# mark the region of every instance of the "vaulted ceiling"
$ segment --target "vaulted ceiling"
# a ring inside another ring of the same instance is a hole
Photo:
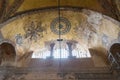
[[[37,9],[52,7],[57,7],[58,5],[58,0],[0,0],[0,22],[3,22],[7,20],[11,17],[21,13],[24,12]],[[119,16],[120,12],[119,9],[120,11],[120,1],[118,0],[60,0],[60,6],[63,7],[63,6],[66,7],[74,7],[83,8],[90,9],[96,11],[97,11],[104,14],[109,16],[117,20],[120,20]]]
[[[79,43],[80,45],[91,48],[96,47],[100,50],[102,49],[100,48],[108,47],[108,46],[111,42],[119,39],[120,34],[119,20],[120,22],[120,1],[118,0],[60,0],[61,14],[60,13],[61,19],[61,27],[63,30],[62,38],[66,41],[66,40],[71,41],[75,41]],[[20,45],[15,47],[19,48],[18,49],[18,51],[24,51],[24,49],[28,49],[29,47],[32,51],[38,48],[42,48],[48,44],[52,41],[55,41],[58,37],[57,27],[58,27],[58,0],[0,0],[0,22],[1,34],[4,38],[5,39],[13,41],[13,43],[18,44],[20,44]],[[25,38],[23,42],[20,41],[16,42],[18,38],[22,39],[23,36]],[[34,39],[31,43],[27,39],[27,38]],[[36,39],[38,35],[43,37],[41,38]],[[64,30],[64,26],[66,26],[65,29],[67,26],[67,30]],[[40,35],[41,32],[43,32],[43,35]],[[69,28],[70,26],[70,30],[68,30]],[[22,44],[22,49],[21,47],[21,46]]]

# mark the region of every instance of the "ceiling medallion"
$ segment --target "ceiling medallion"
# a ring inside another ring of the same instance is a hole
[[[58,35],[60,34],[61,35],[65,34],[69,32],[71,28],[71,24],[69,20],[68,19],[64,17],[59,17],[61,18],[58,17],[54,19],[51,23],[51,24],[50,28],[52,32]],[[59,22],[59,18],[60,20],[60,25]]]

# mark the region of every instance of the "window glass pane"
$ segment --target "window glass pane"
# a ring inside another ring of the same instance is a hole
[[[72,52],[73,56],[75,56],[77,58],[87,58],[91,57],[91,56],[88,50],[80,48],[75,48],[75,50],[74,48]],[[44,58],[50,57],[50,51],[46,50],[39,50],[41,51],[37,51],[33,53],[32,58],[41,58],[46,59]],[[61,49],[61,58],[68,58],[69,55],[69,51],[66,49]],[[56,58],[60,58],[60,49],[54,49],[53,53],[53,57]]]

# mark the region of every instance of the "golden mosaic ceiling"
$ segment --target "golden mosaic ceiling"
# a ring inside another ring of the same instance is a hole
[[[0,3],[0,18],[1,16],[0,22],[3,22],[7,20],[11,17],[16,15],[19,14],[33,10],[44,8],[53,7],[58,7],[58,0],[1,0]],[[119,0],[60,0],[60,6],[63,7],[63,6],[66,7],[74,7],[81,8],[90,9],[104,14],[112,17],[116,19],[116,20],[120,20],[119,17],[119,4],[120,6]]]
[[[24,2],[18,10],[19,11],[17,12],[22,11],[28,10],[41,8],[48,7],[58,6],[58,0],[25,0]],[[93,1],[87,0],[60,0],[60,6],[65,6],[80,7],[84,7],[92,9],[97,10],[96,8],[98,8],[98,10],[101,9],[102,11],[102,8],[97,0],[91,0]]]
[[[1,0],[0,3],[0,22],[1,32],[3,39],[12,41],[15,45],[18,52],[24,53],[24,51],[29,50],[34,50],[41,49],[45,47],[47,42],[56,41],[59,37],[56,33],[57,28],[58,26],[58,22],[56,18],[58,17],[58,8],[57,10],[58,4],[58,0]],[[87,48],[92,48],[96,47],[100,49],[100,47],[105,48],[109,46],[112,41],[116,40],[118,41],[119,34],[120,30],[118,21],[120,20],[119,15],[119,4],[115,4],[118,0],[67,0],[60,0],[61,12],[61,31],[66,34],[61,35],[61,38],[66,41],[66,40],[75,41],[82,46],[84,46]],[[69,31],[68,32],[68,27],[71,27]],[[17,43],[17,41],[18,37],[19,39]],[[53,26],[51,29],[51,25]]]
[[[111,21],[106,18],[100,14],[89,10],[84,9],[80,12],[76,11],[74,11],[71,9],[67,10],[62,10],[60,15],[62,19],[61,20],[60,25],[61,23],[61,32],[63,32],[64,34],[62,34],[61,37],[64,41],[75,41],[82,46],[83,46],[88,49],[88,48],[99,47],[107,46],[112,41],[116,39],[118,39],[118,34],[120,30],[118,24],[111,20]],[[34,50],[46,48],[46,43],[49,42],[56,42],[59,37],[59,35],[55,32],[53,32],[58,30],[58,22],[56,19],[58,16],[58,11],[55,9],[51,9],[53,10],[46,10],[41,12],[41,11],[30,13],[32,14],[27,14],[23,16],[20,16],[3,27],[2,27],[1,31],[5,39],[9,39],[16,44],[19,44],[15,46],[18,48],[19,51],[21,49],[22,51],[27,50]],[[69,26],[71,27],[69,31],[67,26]],[[65,34],[64,32],[65,28],[66,30]],[[20,40],[17,41],[18,37]],[[55,19],[55,23],[54,21]],[[105,41],[104,39],[105,37]],[[87,14],[88,13],[90,14]]]

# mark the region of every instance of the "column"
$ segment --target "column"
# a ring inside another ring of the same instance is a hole
[[[69,58],[73,58],[72,51],[72,45],[74,45],[70,42],[67,42],[68,47],[69,51]]]
[[[53,58],[53,50],[55,43],[51,43],[50,46],[50,58]]]

